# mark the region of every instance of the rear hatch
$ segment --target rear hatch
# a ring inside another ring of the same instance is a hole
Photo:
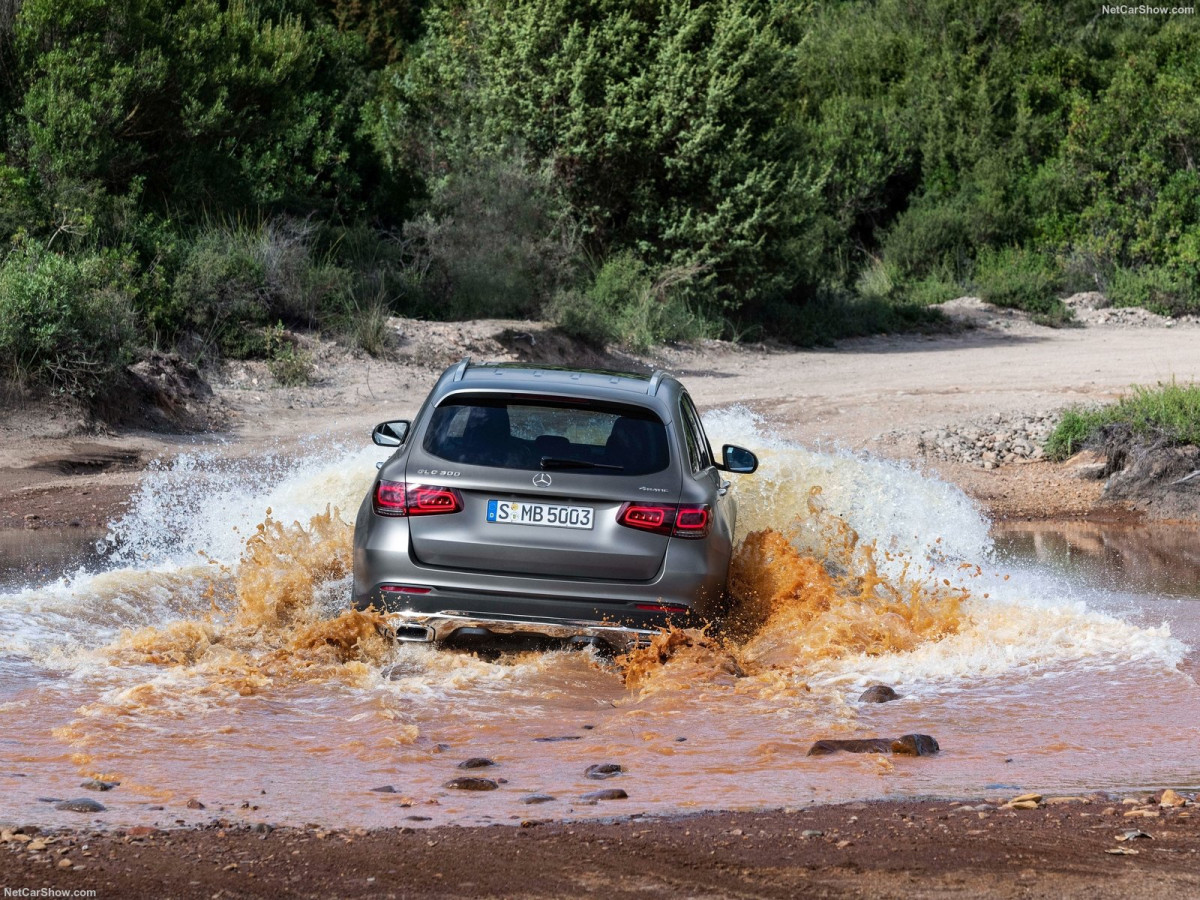
[[[678,503],[682,477],[673,462],[665,426],[651,410],[632,405],[547,398],[455,394],[440,403],[407,460],[407,484],[432,484],[454,489],[461,500],[461,510],[448,514],[411,516],[409,524],[414,556],[428,566],[544,577],[614,581],[648,581],[660,571],[669,537],[619,524],[618,517],[625,502]]]

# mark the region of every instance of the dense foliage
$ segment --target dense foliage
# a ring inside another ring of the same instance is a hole
[[[1103,15],[1091,0],[1050,5],[1008,0],[861,0],[803,3],[783,0],[24,0],[0,26],[0,341],[6,374],[85,396],[98,390],[140,343],[176,346],[199,358],[279,354],[281,328],[335,329],[374,353],[384,349],[389,312],[428,316],[548,315],[588,339],[639,345],[708,333],[811,341],[922,325],[939,302],[968,291],[1058,324],[1070,317],[1059,298],[1074,290],[1101,290],[1117,305],[1143,305],[1169,316],[1200,311],[1200,16]],[[98,363],[77,325],[94,318],[121,352]],[[61,374],[68,359],[87,360],[82,381]]]

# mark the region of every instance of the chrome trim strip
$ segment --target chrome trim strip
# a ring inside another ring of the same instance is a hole
[[[577,637],[598,638],[621,650],[628,650],[648,643],[659,631],[651,629],[641,629],[586,620],[573,620],[483,616],[461,611],[445,611],[434,613],[399,611],[387,615],[397,633],[397,640],[413,642],[443,642],[460,628],[481,628],[496,634],[533,634],[558,639]],[[421,628],[426,629],[421,636],[417,636]]]

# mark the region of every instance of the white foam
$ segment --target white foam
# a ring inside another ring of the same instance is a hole
[[[131,500],[128,512],[110,528],[101,572],[80,571],[43,586],[0,594],[0,655],[32,658],[47,666],[71,658],[65,651],[98,647],[112,640],[123,629],[157,625],[196,614],[209,606],[204,590],[224,575],[215,563],[233,567],[269,507],[277,520],[306,522],[331,504],[350,522],[375,472],[375,462],[387,454],[375,447],[349,449],[333,444],[295,458],[272,456],[230,463],[215,453],[181,455],[169,465],[152,465]]]
[[[738,537],[761,527],[785,527],[806,510],[812,489],[819,486],[821,506],[845,520],[863,539],[921,562],[935,576],[969,588],[968,624],[957,634],[908,652],[874,657],[845,656],[815,676],[841,681],[887,680],[899,684],[956,682],[1015,670],[1078,661],[1147,661],[1172,668],[1185,650],[1166,628],[1142,628],[1087,607],[1059,580],[1040,572],[1019,572],[1007,582],[987,576],[975,579],[958,567],[961,561],[987,563],[992,554],[987,521],[959,489],[903,465],[844,452],[819,452],[779,438],[759,417],[740,406],[706,414],[705,425],[714,441],[743,444],[761,455],[761,470],[750,476],[732,476],[739,505]],[[275,456],[231,462],[216,454],[181,455],[173,464],[150,468],[124,517],[113,526],[103,572],[78,574],[44,587],[0,594],[0,657],[70,660],[69,648],[94,648],[110,641],[120,629],[157,625],[196,615],[208,604],[204,590],[227,575],[207,560],[234,567],[268,507],[277,520],[304,522],[331,504],[350,522],[386,450],[325,444],[293,458]],[[481,670],[441,660],[428,673],[455,683],[479,683]],[[342,583],[320,597],[332,609],[334,594],[345,593]]]

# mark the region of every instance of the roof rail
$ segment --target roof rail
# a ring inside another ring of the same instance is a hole
[[[656,396],[661,381],[668,373],[663,370],[655,370],[648,384],[646,392],[648,396]]]
[[[454,370],[452,382],[456,382],[461,381],[464,376],[466,371],[470,364],[470,356],[468,355],[463,357]]]

